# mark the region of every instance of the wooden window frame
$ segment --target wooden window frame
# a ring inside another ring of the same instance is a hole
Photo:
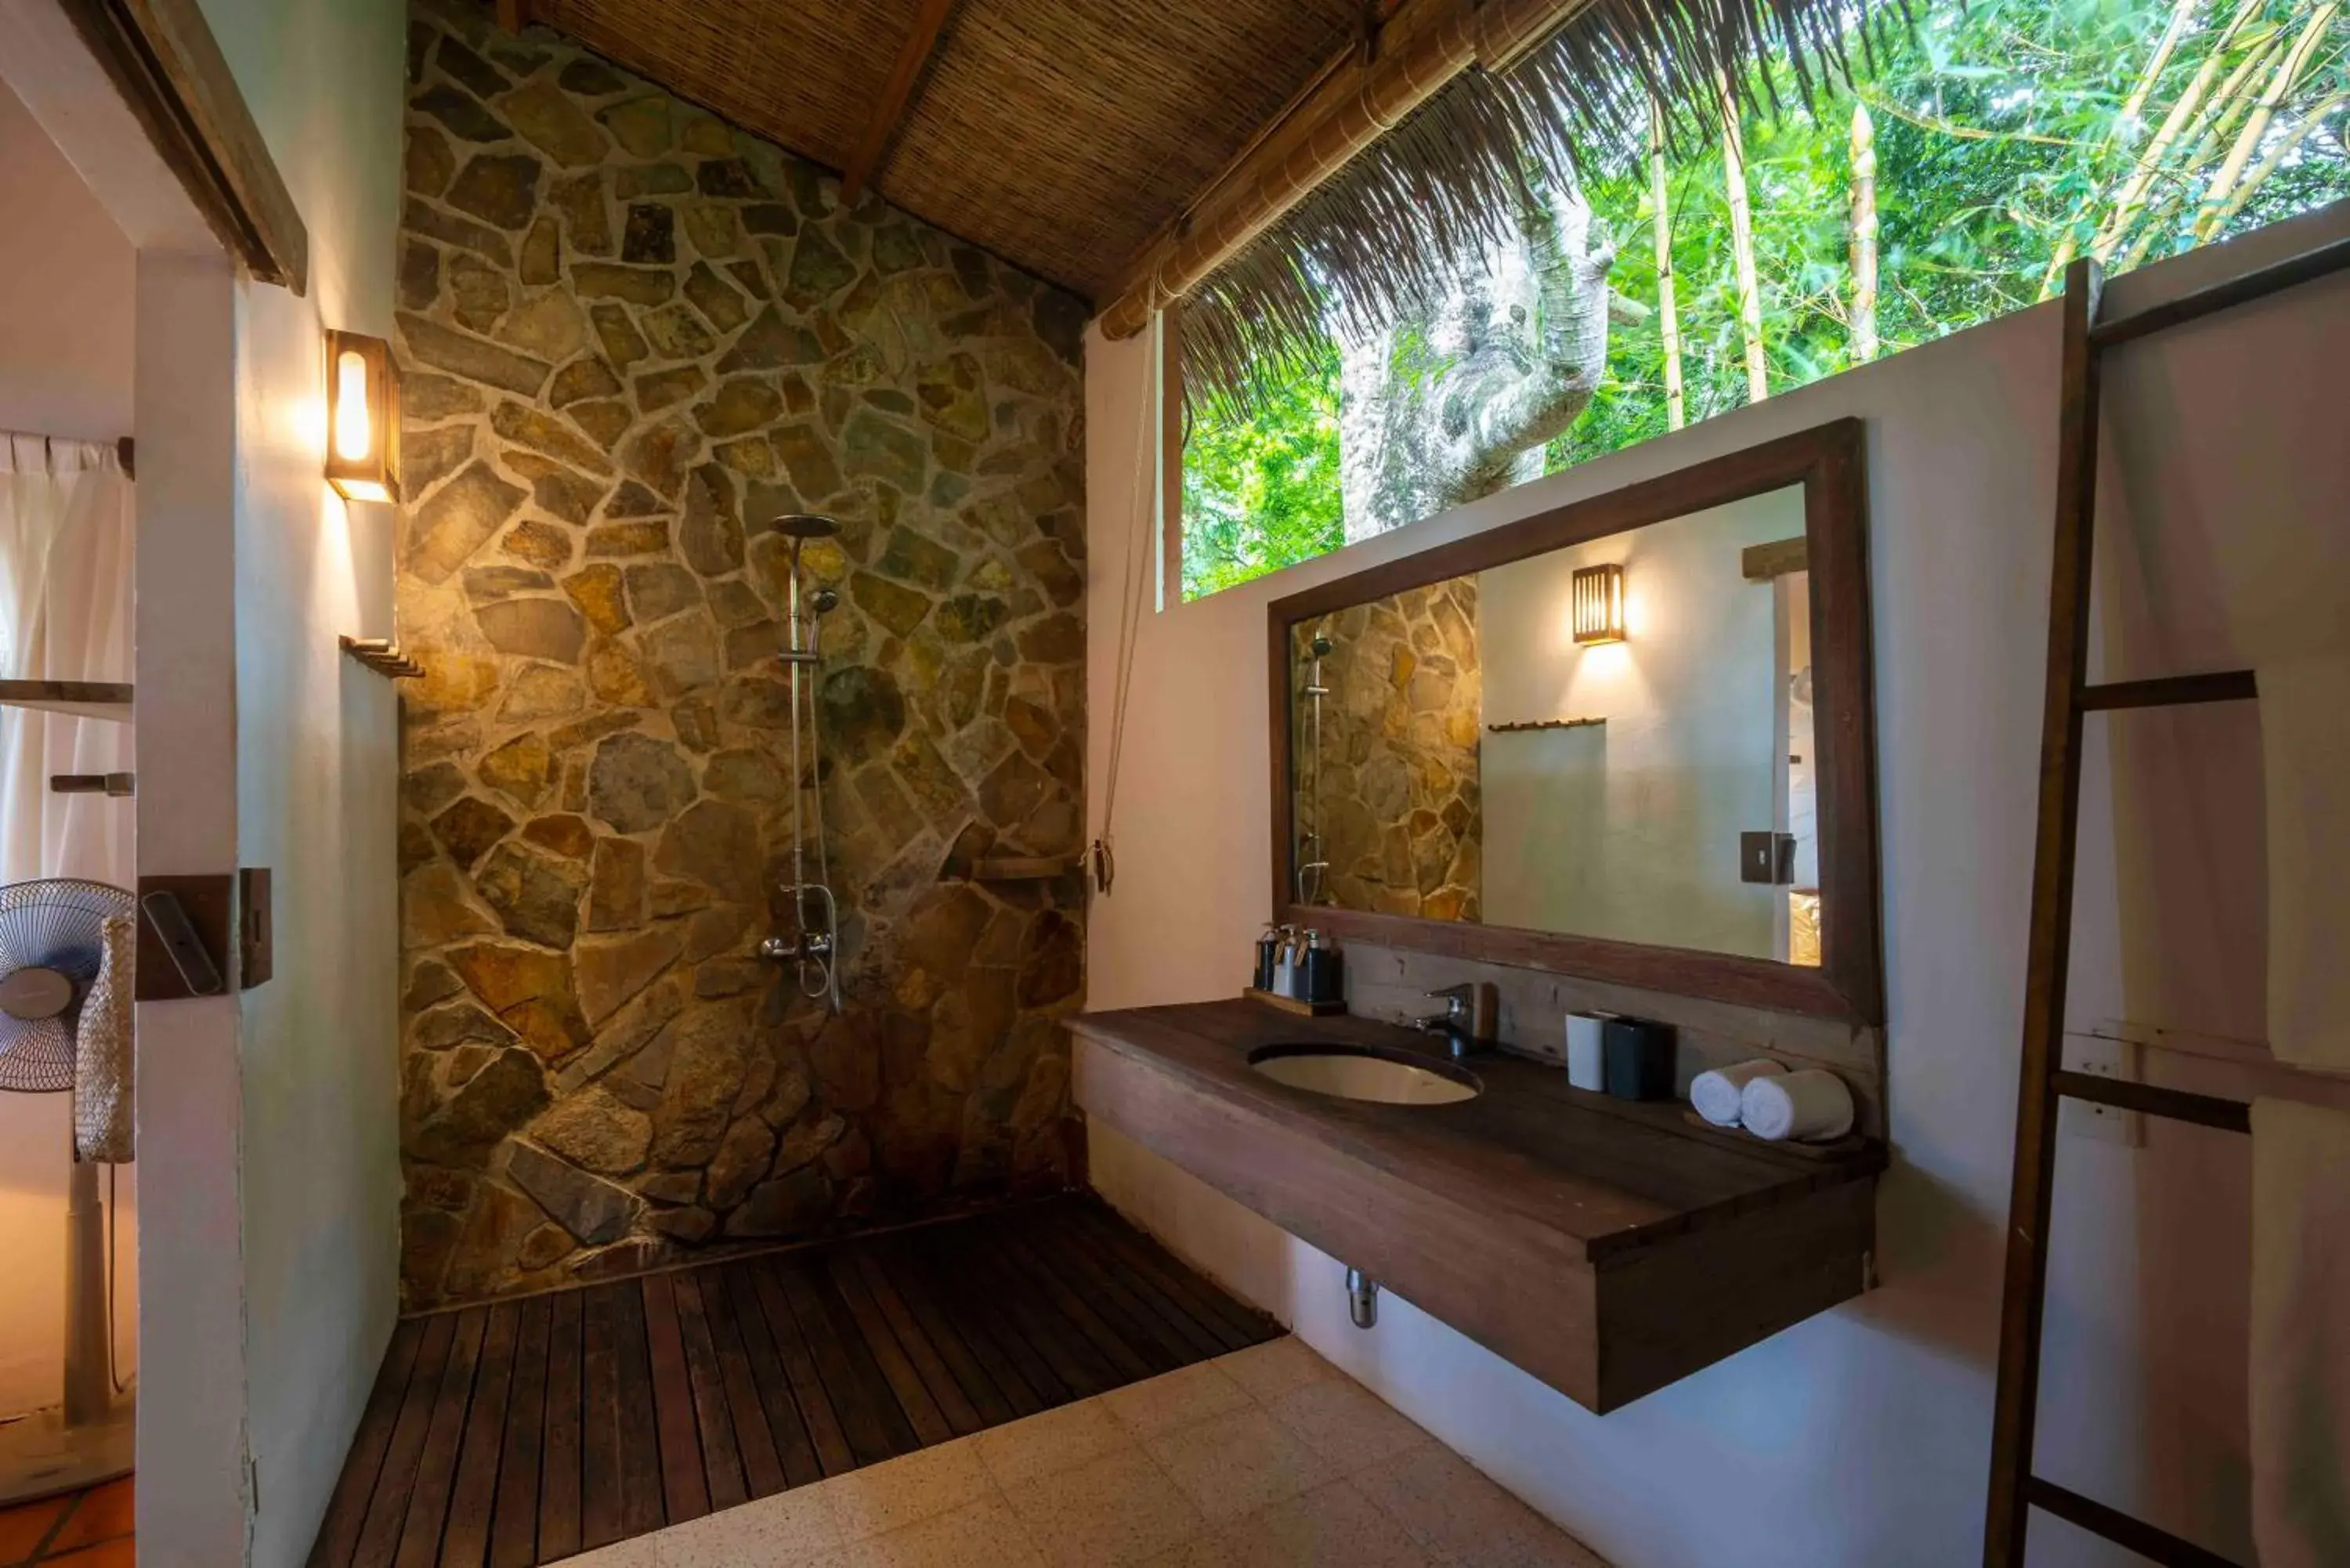
[[[1161,486],[1160,511],[1160,609],[1170,610],[1182,604],[1183,511],[1183,466],[1186,435],[1180,306],[1170,306],[1161,316],[1159,331],[1160,362],[1159,386],[1160,421],[1159,452]]]

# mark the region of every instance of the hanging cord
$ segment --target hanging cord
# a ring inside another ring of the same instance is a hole
[[[1111,732],[1101,832],[1090,847],[1097,888],[1107,896],[1115,879],[1114,813],[1143,596],[1146,586],[1156,509],[1147,504],[1145,484],[1158,478],[1160,465],[1170,460],[1180,462],[1180,453],[1160,455],[1159,463],[1147,464],[1140,460],[1150,449],[1149,435],[1159,401],[1167,396],[1164,338],[1170,320],[1163,313],[1159,319],[1159,354],[1151,368],[1151,382],[1159,395],[1139,397],[1137,426],[1133,448],[1135,481],[1130,509],[1133,526],[1126,558],[1114,691]]]

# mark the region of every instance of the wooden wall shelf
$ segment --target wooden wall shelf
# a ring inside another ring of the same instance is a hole
[[[0,680],[0,704],[73,716],[130,722],[134,688],[130,683],[38,680]]]
[[[1487,723],[1484,727],[1489,733],[1509,733],[1543,731],[1568,730],[1605,726],[1607,722],[1605,716],[1586,716],[1557,719]]]

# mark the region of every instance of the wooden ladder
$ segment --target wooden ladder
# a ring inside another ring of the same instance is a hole
[[[2249,1106],[2242,1102],[2079,1074],[2061,1065],[2080,799],[2084,715],[2094,711],[2255,699],[2252,672],[2230,671],[2099,684],[2086,681],[2103,350],[2349,268],[2350,240],[2338,241],[2125,317],[2101,321],[2102,270],[2086,258],[2070,264],[2065,285],[2054,551],[2025,1011],[1984,1554],[1985,1568],[2023,1568],[2030,1509],[2035,1506],[2167,1568],[2236,1568],[2229,1560],[2032,1472],[2059,1106],[2065,1097],[2240,1133],[2249,1133]]]

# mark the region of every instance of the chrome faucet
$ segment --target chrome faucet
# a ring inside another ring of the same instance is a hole
[[[1470,981],[1426,992],[1428,999],[1444,1001],[1446,1011],[1413,1021],[1411,1026],[1424,1033],[1444,1036],[1449,1054],[1455,1060],[1495,1049],[1494,1025],[1498,993],[1490,983]]]

